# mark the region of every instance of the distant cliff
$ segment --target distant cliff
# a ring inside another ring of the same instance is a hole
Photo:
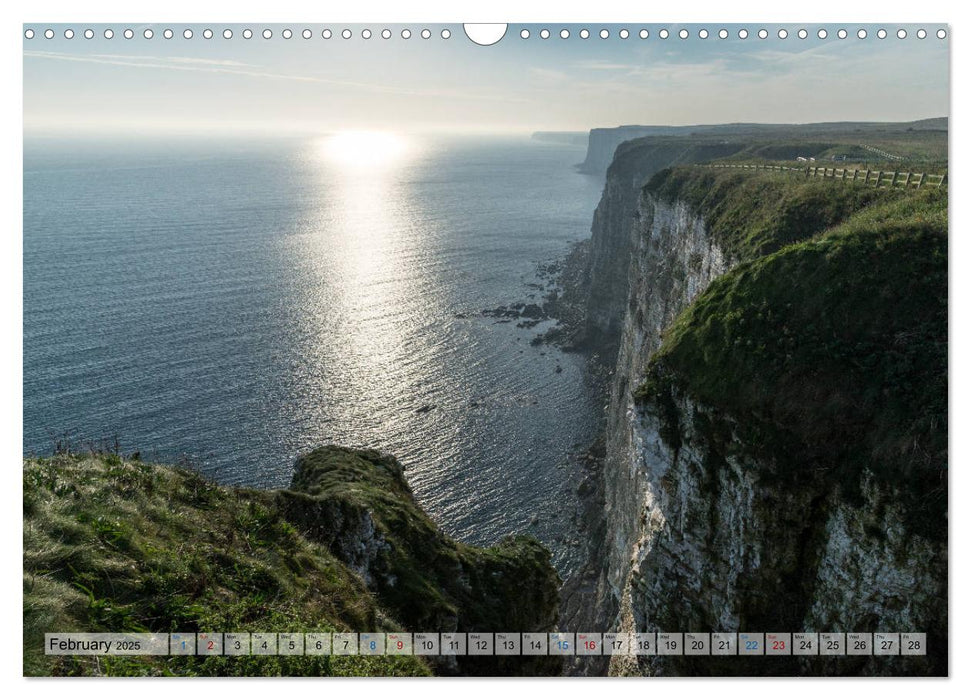
[[[531,139],[542,142],[557,143],[575,146],[582,146],[587,144],[588,140],[588,133],[583,131],[576,132],[568,131],[539,131],[531,134]]]
[[[612,363],[617,349],[629,293],[628,270],[632,251],[631,228],[636,217],[641,188],[648,178],[663,168],[673,165],[695,163],[737,154],[750,145],[745,141],[699,143],[695,140],[646,138],[625,143],[619,148],[609,168],[603,193],[593,218],[587,277],[587,305],[582,338],[586,345],[598,348],[608,363]]]
[[[773,142],[789,149],[800,141],[816,142],[829,140],[836,135],[843,144],[855,144],[902,133],[938,131],[946,135],[948,122],[947,116],[907,122],[826,122],[796,125],[788,124],[759,124],[753,123],[703,124],[682,126],[634,125],[591,129],[587,141],[587,155],[578,168],[581,172],[596,174],[605,173],[613,161],[618,146],[625,142],[646,137],[691,137],[697,142],[720,138],[738,140]],[[946,137],[939,144],[940,158],[946,158]]]
[[[519,657],[317,656],[227,657],[52,657],[43,655],[43,633],[54,631],[239,631],[282,632],[333,631],[547,631],[556,623],[559,580],[546,549],[529,537],[510,537],[490,548],[469,547],[442,534],[414,501],[397,460],[376,452],[325,446],[298,459],[291,490],[267,491],[221,487],[191,472],[112,455],[59,455],[24,462],[24,674],[29,675],[310,675],[556,674],[561,664],[554,658]]]
[[[683,129],[679,127],[637,126],[622,126],[613,128],[595,128],[590,130],[587,143],[587,151],[585,159],[577,168],[582,172],[596,174],[605,173],[613,160],[616,149],[623,142],[647,136],[668,135],[674,134]]]
[[[606,453],[601,482],[605,540],[598,604],[608,626],[627,631],[927,631],[930,651],[928,657],[792,657],[722,662],[718,658],[658,657],[614,659],[612,674],[945,674],[947,667],[947,191],[896,191],[695,167],[664,170],[636,192],[632,216],[626,178],[611,182],[624,167],[620,151],[610,171],[592,244],[604,248],[602,283],[592,285],[591,309],[602,313],[592,324],[618,340],[606,429]]]

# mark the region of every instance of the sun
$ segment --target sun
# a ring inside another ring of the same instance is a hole
[[[340,131],[324,139],[322,146],[323,154],[328,160],[348,168],[363,169],[367,170],[385,167],[399,161],[408,150],[408,143],[404,138],[395,133],[379,131]]]

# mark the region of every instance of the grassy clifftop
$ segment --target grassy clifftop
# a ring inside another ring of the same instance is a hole
[[[752,172],[691,167],[679,167],[658,172],[645,187],[646,192],[664,201],[679,200],[688,204],[705,219],[709,233],[723,250],[738,261],[749,260],[774,252],[785,246],[817,235],[845,221],[854,214],[871,205],[907,200],[913,196],[913,190],[878,188],[821,180],[809,180],[801,173]]]
[[[947,193],[943,190],[880,190],[836,182],[805,183],[768,176],[668,174],[651,184],[657,196],[682,198],[701,209],[714,236],[734,247],[746,261],[716,281],[677,318],[652,360],[639,394],[641,401],[653,401],[662,408],[676,390],[731,415],[750,446],[782,456],[789,468],[812,465],[832,470],[833,477],[848,484],[858,483],[862,468],[900,487],[913,498],[914,530],[938,538],[946,532],[947,402]]]
[[[283,513],[310,537],[325,544],[360,571],[408,629],[429,630],[498,631],[542,629],[555,623],[559,579],[551,566],[549,552],[532,537],[511,535],[492,548],[472,547],[446,537],[415,503],[399,463],[392,457],[371,451],[348,451],[322,447],[297,460],[292,490],[280,493]],[[375,532],[369,554],[343,553],[342,536],[355,547],[369,538],[346,534],[360,523]]]
[[[51,631],[237,631],[290,632],[319,631],[508,631],[549,629],[556,617],[558,580],[545,549],[531,538],[511,538],[487,550],[465,546],[443,535],[416,505],[395,459],[378,453],[327,446],[301,458],[291,489],[280,492],[220,487],[189,471],[123,459],[116,455],[66,455],[24,460],[24,672],[28,675],[108,674],[115,675],[425,675],[436,672],[497,673],[496,660],[449,667],[417,657],[54,657],[43,656],[43,633]],[[556,670],[523,662],[516,672],[550,672]]]

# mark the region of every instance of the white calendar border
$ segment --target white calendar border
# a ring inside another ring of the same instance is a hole
[[[263,6],[226,1],[170,0],[164,4],[133,4],[128,0],[47,0],[42,3],[8,3],[4,10],[2,53],[6,87],[16,98],[4,100],[4,141],[5,231],[21,231],[21,236],[0,236],[1,282],[5,303],[0,305],[7,341],[0,348],[3,371],[0,378],[4,401],[0,406],[0,446],[3,450],[4,476],[4,554],[11,567],[21,565],[20,472],[12,467],[22,459],[22,310],[21,306],[22,174],[22,57],[19,25],[25,22],[84,21],[94,23],[115,19],[162,21],[305,21],[351,22],[452,21],[509,22],[550,21],[751,22],[843,21],[850,23],[889,19],[900,23],[929,20],[956,23],[950,34],[971,29],[957,3],[920,3],[891,0],[879,3],[820,0],[786,3],[745,0],[668,3],[597,1],[587,6],[550,1],[482,0],[478,6],[443,0],[407,3],[384,0],[340,5],[299,0],[276,0]],[[711,693],[714,684],[729,683],[731,692],[777,693],[795,699],[879,692],[883,699],[913,699],[929,681],[936,696],[967,696],[971,671],[957,661],[967,656],[969,646],[951,634],[951,682],[903,679],[877,680],[846,679],[742,680],[659,679],[626,681],[616,679],[531,681],[507,679],[489,683],[435,679],[429,682],[396,683],[388,679],[374,680],[401,697],[452,698],[460,692],[464,700],[492,699],[514,687],[532,693],[551,691],[567,698],[587,698],[610,687],[614,693],[636,691],[626,683],[681,683],[681,687],[663,689],[686,697]],[[12,645],[0,659],[4,680],[12,680],[22,695],[38,698],[129,698],[134,692],[146,700],[170,696],[175,687],[157,682],[84,681],[23,679],[21,651]],[[956,359],[970,356],[968,311],[952,315],[950,351],[955,360],[951,368],[951,464],[968,464],[968,397],[971,392],[970,372]],[[949,177],[961,187],[960,164],[971,158],[963,133],[968,95],[966,73],[952,72],[951,153]],[[296,694],[310,689],[297,681],[239,680],[202,679],[179,684],[178,692],[223,692],[212,683],[232,683],[233,691],[246,697],[288,690]],[[6,617],[22,628],[20,584],[14,575],[2,578],[0,593],[8,608]],[[971,309],[971,275],[952,275],[950,309]],[[952,547],[949,591],[968,588],[967,561]],[[968,235],[951,237],[949,258],[953,271],[970,264]],[[951,630],[971,629],[966,602],[952,595],[949,609]],[[967,230],[967,198],[951,198],[951,231]],[[953,525],[951,542],[968,540],[968,518],[962,509],[952,508],[949,515]],[[952,42],[952,66],[971,65],[971,59],[960,40]],[[966,495],[968,478],[960,468],[952,474],[949,493]],[[328,680],[327,693],[356,691],[351,681]]]

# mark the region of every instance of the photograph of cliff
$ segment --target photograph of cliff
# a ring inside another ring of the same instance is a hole
[[[949,48],[944,25],[509,25],[488,45],[461,25],[36,25],[24,26],[23,253],[23,675],[27,676],[948,676],[948,336]],[[194,653],[143,654],[55,653],[50,634],[273,636],[274,651]],[[311,651],[304,639],[350,633],[433,640],[425,653]],[[728,637],[756,644],[719,653],[714,642]],[[443,647],[458,636],[484,646]]]

